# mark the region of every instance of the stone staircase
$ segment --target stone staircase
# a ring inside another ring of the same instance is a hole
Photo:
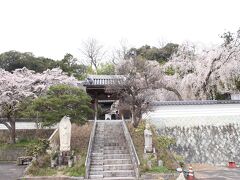
[[[126,180],[135,179],[135,173],[134,169],[124,134],[121,122],[111,121],[113,122],[106,121],[102,122],[97,122],[96,129],[95,137],[93,143],[91,156],[90,165],[89,178],[92,179],[112,179],[110,180],[118,179],[118,180],[122,179]]]

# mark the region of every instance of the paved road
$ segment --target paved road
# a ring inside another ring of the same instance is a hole
[[[0,180],[15,180],[23,175],[23,172],[26,166],[18,166],[14,163],[8,162],[0,162]]]
[[[220,168],[222,169],[214,170],[204,170],[195,172],[195,175],[198,180],[239,180],[240,178],[240,168]]]

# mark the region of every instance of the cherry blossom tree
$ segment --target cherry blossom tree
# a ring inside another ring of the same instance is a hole
[[[155,74],[160,72],[158,68],[158,63],[153,61],[147,61],[141,58],[133,58],[121,61],[117,68],[117,74],[124,76],[124,80],[119,82],[119,84],[108,87],[119,94],[120,100],[121,108],[129,108],[131,112],[132,116],[132,123],[134,127],[137,127],[141,119],[143,113],[149,110],[149,104],[152,100],[154,91],[153,92],[153,87],[156,81],[160,78]]]
[[[137,127],[141,119],[143,114],[151,109],[151,103],[155,100],[158,95],[156,89],[166,89],[167,91],[171,91],[177,95],[181,96],[180,95],[177,90],[168,85],[164,79],[164,74],[158,62],[156,61],[149,61],[140,57],[133,57],[129,59],[122,60],[117,67],[117,74],[124,76],[124,80],[116,84],[116,83],[109,87],[111,91],[116,91],[120,99],[120,108],[126,109],[126,107],[130,109],[132,116],[132,126]]]
[[[227,92],[239,91],[239,74],[240,48],[240,30],[235,34],[233,34],[231,38],[226,38],[229,40],[225,40],[223,44],[206,50],[196,51],[196,47],[189,44],[184,44],[178,48],[178,52],[173,55],[169,61],[169,62],[164,65],[165,70],[170,68],[174,69],[174,74],[166,77],[171,84],[180,92],[183,99],[213,99],[216,92],[214,91],[218,91],[222,93]]]
[[[33,71],[23,68],[21,69],[17,69],[11,73],[0,68],[0,114],[1,120],[0,118],[0,123],[7,127],[11,135],[10,139],[12,143],[15,143],[15,138],[16,134],[15,132],[16,126],[15,120],[17,112],[18,112],[20,103],[24,101],[27,98],[36,98],[46,92],[50,86],[58,84],[66,84],[76,86],[78,87],[79,81],[73,77],[70,77],[63,73],[61,69],[55,68],[57,69],[47,70],[42,73],[36,73]]]

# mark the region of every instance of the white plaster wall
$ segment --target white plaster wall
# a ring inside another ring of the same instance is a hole
[[[37,126],[35,122],[16,122],[16,129],[37,129]],[[5,125],[1,124],[0,125],[0,129],[7,129],[7,127]],[[57,125],[55,125],[49,128],[50,129],[56,129]],[[48,129],[48,127],[45,128]]]
[[[144,115],[144,117],[150,120],[152,124],[154,124],[157,128],[172,127],[176,126],[185,127],[191,127],[205,125],[212,125],[219,126],[231,123],[236,123],[236,124],[240,123],[240,104],[213,104],[211,105],[184,105],[158,106],[154,107],[152,111]]]
[[[231,100],[240,100],[240,94],[231,94]]]

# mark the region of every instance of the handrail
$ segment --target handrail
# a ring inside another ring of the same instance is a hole
[[[49,138],[49,140],[48,138],[50,148],[54,151],[57,151],[59,147],[59,128],[56,128]]]
[[[133,169],[135,169],[136,177],[139,178],[139,169],[140,161],[139,159],[134,145],[130,134],[128,130],[127,126],[124,119],[122,119],[122,123],[124,132],[129,148],[131,157],[132,157],[133,163],[135,168]]]
[[[58,132],[59,130],[59,128],[56,128],[49,138],[48,141],[51,141]]]
[[[85,168],[86,166],[85,175],[86,179],[88,179],[89,175],[90,162],[90,158],[92,150],[93,142],[95,135],[96,126],[97,122],[96,124],[97,121],[95,119],[94,123],[93,128],[91,132],[89,143],[88,147],[87,156],[85,162]]]

